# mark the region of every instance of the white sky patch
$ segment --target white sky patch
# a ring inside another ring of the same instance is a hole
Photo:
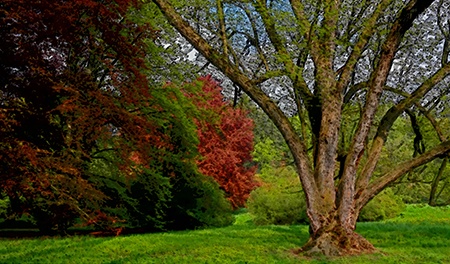
[[[198,54],[198,53],[195,49],[191,49],[193,50],[191,51],[187,54],[188,58],[186,58],[190,61],[195,61]]]

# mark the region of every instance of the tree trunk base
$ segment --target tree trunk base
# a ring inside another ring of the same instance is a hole
[[[307,256],[328,256],[332,257],[339,256],[353,255],[370,254],[376,252],[375,248],[370,242],[360,235],[353,231],[349,233],[345,232],[338,232],[336,230],[332,231],[324,232],[319,235],[312,235],[308,242],[300,249],[297,251],[295,253]]]

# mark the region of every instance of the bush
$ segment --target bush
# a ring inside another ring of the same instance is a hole
[[[39,228],[42,234],[47,235],[51,235],[56,234],[65,235],[67,230],[77,218],[77,213],[68,205],[64,203],[60,203],[44,198],[36,193],[31,202],[22,196],[18,197],[10,197],[6,196],[2,198],[0,197],[0,220],[3,219],[0,228],[9,228],[13,229],[28,228]],[[24,210],[25,207],[28,210]]]
[[[306,211],[306,205],[297,175],[295,171],[291,166],[277,168],[267,168],[261,171],[260,177],[266,182],[260,187],[251,193],[247,203],[247,207],[253,218],[254,223],[258,225],[264,225],[273,224],[280,225],[303,224],[308,222]]]
[[[91,168],[92,177],[91,181],[110,198],[102,205],[101,212],[109,216],[104,222],[96,222],[97,227],[106,229],[117,228],[128,228],[143,232],[148,232],[172,230],[194,229],[206,227],[219,227],[232,224],[234,219],[231,206],[224,193],[212,177],[203,175],[199,172],[195,163],[178,159],[168,160],[161,167],[161,162],[155,159],[147,166],[140,166],[135,178],[126,180],[118,169],[107,162],[115,157],[107,155],[105,159],[99,159]],[[116,222],[111,222],[115,218]]]
[[[406,207],[404,203],[400,197],[395,195],[392,189],[386,189],[369,202],[361,211],[358,221],[379,221],[387,219],[393,218],[399,215]]]
[[[266,225],[270,224],[283,225],[289,225],[294,224],[307,223],[306,206],[301,192],[293,193],[283,193],[282,190],[278,190],[273,188],[261,187],[251,193],[248,203],[248,207],[251,214],[252,214],[254,223],[258,225]]]
[[[7,216],[9,207],[10,207],[10,202],[8,197],[2,198],[1,199],[1,194],[0,197],[0,219],[8,217]]]
[[[173,183],[172,193],[173,197],[166,217],[168,224],[166,229],[175,230],[194,229],[208,227],[221,227],[233,224],[234,219],[230,202],[225,197],[225,193],[219,189],[219,186],[211,177],[198,174],[196,175],[179,175]]]

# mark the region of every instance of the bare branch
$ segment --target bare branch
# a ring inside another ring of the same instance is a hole
[[[351,74],[354,70],[356,66],[357,62],[369,40],[373,35],[376,29],[377,25],[377,21],[379,17],[392,1],[393,0],[383,0],[377,7],[373,14],[366,20],[361,31],[361,34],[358,41],[354,46],[352,51],[347,61],[343,67],[337,86],[340,91],[343,91],[348,85],[350,81]]]
[[[223,46],[223,53],[226,59],[228,59],[228,45],[226,33],[225,19],[224,12],[223,8],[224,9],[222,0],[217,0],[217,8],[218,12],[219,24],[220,34]]]
[[[357,208],[360,209],[376,195],[380,192],[387,186],[392,183],[406,173],[411,170],[427,163],[438,157],[443,155],[450,151],[450,141],[445,141],[421,155],[408,161],[399,164],[389,172],[380,177],[371,183],[367,188],[363,190],[357,200]]]
[[[449,30],[445,30],[441,21],[441,9],[444,1],[440,0],[438,5],[437,16],[437,23],[440,30],[444,37],[443,53],[441,59],[441,64],[444,65],[448,63],[450,63],[449,61],[450,49],[450,20],[447,21],[448,29]]]
[[[393,24],[381,49],[380,59],[373,72],[368,83],[368,92],[366,97],[366,101],[360,121],[347,155],[345,162],[345,169],[339,187],[339,192],[340,200],[345,201],[352,200],[355,194],[356,171],[365,148],[365,143],[377,109],[379,104],[379,100],[387,79],[395,54],[406,31],[411,27],[413,22],[433,1],[431,0],[424,1],[412,0],[401,10],[396,20]],[[348,202],[340,202],[339,213],[342,222],[353,222],[355,219],[347,219],[352,204]],[[377,148],[371,153],[377,157],[381,152],[381,146],[379,149],[376,140],[372,148]],[[375,168],[376,160],[374,165],[367,170],[371,174]],[[363,185],[366,186],[368,176],[363,176]]]
[[[357,92],[366,88],[367,88],[367,82],[362,82],[352,86],[347,92],[344,97],[344,104],[347,104],[353,97]]]
[[[267,72],[263,75],[257,78],[252,80],[252,82],[254,85],[258,85],[272,78],[276,77],[280,77],[286,74],[285,72],[281,70],[276,70],[278,71],[271,71]]]
[[[369,159],[365,165],[361,174],[358,180],[358,188],[365,188],[367,185],[379,159],[382,148],[387,138],[389,132],[393,124],[403,111],[412,105],[417,102],[437,84],[450,74],[450,64],[447,64],[446,66],[440,69],[432,76],[427,80],[409,96],[404,99],[399,103],[389,109],[380,122],[376,135],[369,153]]]
[[[253,45],[257,50],[260,58],[264,65],[266,71],[269,71],[269,65],[267,61],[266,57],[261,47],[259,40],[259,36],[255,20],[248,9],[242,7],[242,8],[247,16],[251,24],[252,29],[254,37],[251,37],[251,41]]]

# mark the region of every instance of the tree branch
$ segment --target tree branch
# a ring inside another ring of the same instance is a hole
[[[361,34],[346,62],[342,69],[342,72],[339,78],[337,86],[340,91],[343,91],[348,85],[351,79],[351,74],[354,70],[359,59],[365,47],[377,28],[377,21],[379,17],[392,1],[393,0],[383,0],[379,5],[378,3],[377,8],[374,12],[365,22]]]
[[[366,97],[366,101],[360,121],[356,132],[351,143],[345,163],[345,169],[341,180],[339,184],[339,197],[338,201],[339,205],[339,215],[342,222],[355,222],[355,219],[347,219],[354,214],[349,213],[352,208],[352,203],[348,202],[354,199],[356,186],[355,185],[357,168],[365,148],[365,143],[377,109],[379,104],[379,100],[387,79],[396,52],[406,31],[411,27],[413,22],[433,1],[431,0],[411,0],[400,12],[390,29],[385,41],[382,46],[379,61],[371,75],[368,84],[368,92]],[[375,164],[366,171],[368,173],[363,178],[362,185],[365,186],[372,173],[381,151],[375,141],[374,143],[375,148],[369,157],[373,159],[372,155],[375,155]]]
[[[367,82],[362,82],[352,86],[347,92],[344,97],[343,105],[344,103],[344,105],[348,103],[353,97],[357,92],[365,88],[367,88]]]
[[[251,41],[254,47],[257,49],[259,56],[265,67],[266,72],[267,72],[271,69],[269,69],[269,65],[266,58],[264,53],[261,47],[259,40],[259,36],[255,20],[248,9],[242,7],[243,10],[247,16],[251,24],[252,29],[253,33],[254,36],[250,39],[252,39]]]
[[[396,105],[390,108],[381,120],[374,138],[372,146],[369,153],[369,159],[365,165],[360,176],[359,176],[357,185],[360,190],[366,187],[375,168],[381,153],[381,150],[388,136],[390,130],[393,124],[402,113],[413,104],[417,102],[437,84],[450,74],[450,64],[448,64],[440,69],[432,76],[428,79],[409,96],[405,98]]]
[[[203,38],[179,15],[171,4],[166,0],[152,0],[163,13],[167,19],[180,33],[187,40],[209,61],[220,70],[236,84],[240,86],[252,100],[257,103],[275,124],[282,134],[292,153],[297,153],[294,157],[308,204],[312,204],[317,194],[317,190],[313,181],[312,172],[312,166],[309,160],[304,143],[298,137],[295,130],[289,120],[273,101],[266,94],[253,84],[252,80],[250,79],[236,67],[223,58],[222,54],[216,50]]]
[[[270,14],[265,2],[265,0],[258,0],[255,4],[255,8],[260,15],[263,21],[268,36],[271,42],[278,54],[278,58],[282,61],[286,68],[287,73],[291,80],[295,82],[299,82],[305,85],[297,86],[303,88],[301,92],[305,103],[310,101],[311,97],[313,96],[311,92],[307,87],[306,83],[302,75],[302,71],[295,65],[291,56],[285,47],[282,40],[275,27],[275,23],[273,18]]]
[[[298,27],[300,31],[300,34],[304,36],[305,40],[310,38],[310,30],[312,26],[306,17],[305,12],[304,14],[305,7],[304,7],[302,2],[298,0],[290,0],[290,3],[295,16],[298,22]]]
[[[226,33],[225,20],[223,3],[222,0],[217,0],[217,7],[219,24],[220,34],[222,40],[223,48],[223,53],[225,58],[228,59],[228,43]]]
[[[444,40],[443,51],[441,59],[441,64],[444,65],[450,63],[449,61],[450,47],[450,18],[447,22],[448,31],[444,29],[443,25],[441,21],[441,14],[440,16],[442,6],[444,1],[440,0],[438,5],[437,16],[437,23],[441,32],[444,36]]]
[[[408,161],[399,164],[389,172],[378,178],[370,184],[369,184],[367,188],[363,190],[357,200],[357,209],[359,210],[376,195],[393,182],[409,171],[427,163],[438,157],[443,155],[450,151],[450,141],[447,141],[440,144],[421,155]]]

